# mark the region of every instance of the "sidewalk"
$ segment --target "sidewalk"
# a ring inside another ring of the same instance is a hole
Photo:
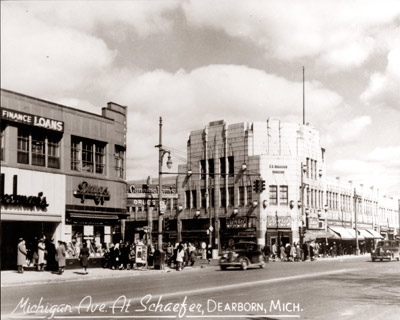
[[[88,269],[88,274],[84,274],[83,270],[77,269],[64,270],[64,274],[60,275],[56,273],[47,271],[40,272],[28,270],[21,274],[14,270],[1,271],[1,288],[5,287],[16,286],[24,284],[35,285],[33,284],[54,283],[60,283],[68,281],[75,281],[99,279],[104,278],[117,278],[122,277],[153,274],[157,273],[178,272],[174,269],[167,266],[162,270],[148,269],[121,270],[117,270],[98,268]],[[185,267],[184,270],[196,269],[208,266],[214,266],[218,265],[218,260],[213,260],[210,264],[205,260],[197,260],[193,267]]]
[[[89,274],[84,274],[81,269],[77,269],[65,270],[62,275],[46,271],[42,272],[32,271],[26,271],[22,274],[18,274],[16,270],[6,271],[1,271],[1,287],[20,286],[18,285],[26,284],[30,285],[48,283],[60,283],[68,281],[73,281],[90,280],[106,278],[117,278],[131,276],[146,275],[158,273],[178,272],[174,269],[167,266],[163,270],[147,269],[123,270],[115,270],[99,268],[88,269]],[[339,256],[335,258],[331,257],[320,257],[313,261],[313,263],[320,262],[338,261],[343,260],[359,258],[367,259],[371,257],[368,253],[360,256],[352,255]],[[213,267],[218,266],[218,259],[213,259],[208,265],[208,261],[200,259],[196,261],[193,267],[185,267],[183,271],[197,269],[207,267]],[[286,263],[279,260],[273,261],[270,259],[268,263]],[[291,262],[294,264],[311,262],[308,260],[304,262]]]

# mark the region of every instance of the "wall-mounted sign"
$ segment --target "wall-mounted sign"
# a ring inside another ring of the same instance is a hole
[[[158,200],[152,199],[128,199],[127,202],[127,206],[140,207],[158,207]],[[164,204],[165,206],[165,202],[163,201],[161,202],[162,206]]]
[[[43,197],[43,193],[39,192],[37,196],[29,196],[21,195],[5,194],[0,196],[0,201],[1,205],[5,207],[9,207],[18,208],[18,207],[25,208],[41,210],[45,211],[48,206],[48,204],[46,198],[47,197]]]
[[[104,201],[109,201],[111,196],[109,191],[107,187],[96,186],[90,184],[85,181],[84,181],[78,185],[78,189],[73,192],[74,196],[81,199],[81,203],[84,203],[86,199],[93,199],[96,205],[97,204],[104,204]]]
[[[155,185],[145,185],[137,186],[132,184],[129,187],[128,193],[154,193],[158,194],[159,192],[159,186]],[[163,185],[162,193],[165,194],[176,194],[176,187],[173,185]]]
[[[233,218],[230,218],[226,219],[226,225],[227,229],[232,229],[247,228],[247,217],[237,217]]]
[[[60,132],[64,132],[64,122],[44,117],[25,113],[17,111],[4,108],[1,108],[1,119],[21,123],[28,125],[39,127]]]
[[[272,169],[286,169],[289,167],[286,165],[269,165],[269,168]]]
[[[291,228],[292,221],[290,216],[277,216],[279,217],[273,216],[268,216],[267,219],[267,228]]]

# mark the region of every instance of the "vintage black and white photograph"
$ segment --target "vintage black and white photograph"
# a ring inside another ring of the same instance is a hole
[[[0,184],[1,226],[1,319],[106,319],[271,319],[371,319],[400,320],[400,0],[217,0],[1,1],[1,177]]]

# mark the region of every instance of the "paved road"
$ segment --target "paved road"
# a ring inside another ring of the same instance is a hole
[[[46,319],[50,318],[59,319],[177,319],[181,317],[187,319],[285,319],[289,318],[308,319],[400,319],[400,262],[371,263],[367,256],[345,260],[308,262],[302,263],[269,263],[265,269],[251,269],[244,271],[235,270],[221,271],[216,267],[179,271],[109,279],[99,279],[76,282],[55,283],[2,288],[2,318]]]

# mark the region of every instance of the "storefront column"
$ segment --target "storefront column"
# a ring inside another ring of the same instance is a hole
[[[180,242],[182,241],[182,222],[181,218],[178,217],[177,220],[177,241]]]
[[[256,234],[257,238],[257,243],[263,247],[266,245],[267,222],[267,212],[259,204],[259,207],[255,208],[255,210],[259,210],[260,214],[259,215],[260,218],[258,219],[257,232]]]
[[[122,219],[120,220],[121,228],[121,237],[123,242],[125,242],[125,237],[126,223],[126,219]]]
[[[147,210],[147,223],[149,230],[148,236],[149,235],[147,240],[149,245],[153,244],[152,243],[152,239],[153,221],[153,207],[149,206]]]

